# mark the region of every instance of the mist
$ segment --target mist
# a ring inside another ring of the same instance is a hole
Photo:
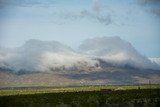
[[[75,72],[79,72],[83,71],[88,72],[98,72],[102,70],[103,69],[100,64],[100,60],[102,60],[107,63],[109,63],[115,66],[119,66],[123,67],[128,66],[139,69],[149,69],[160,70],[160,65],[159,65],[153,61],[150,60],[146,57],[142,55],[128,42],[124,40],[119,37],[98,37],[86,40],[80,45],[78,50],[74,50],[70,47],[56,41],[44,41],[33,39],[35,40],[28,40],[25,44],[20,47],[10,49],[1,47],[0,50],[0,68],[11,69],[13,73],[17,73],[21,71],[29,72],[71,72],[69,71]]]

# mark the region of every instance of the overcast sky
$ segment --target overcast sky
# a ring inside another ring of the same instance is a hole
[[[42,40],[49,41],[55,40],[68,45],[73,48],[77,48],[82,41],[88,38],[107,36],[118,36],[125,40],[129,41],[141,54],[150,57],[160,57],[160,0],[0,0],[0,46],[11,47],[15,47],[20,46],[30,39],[38,39]]]

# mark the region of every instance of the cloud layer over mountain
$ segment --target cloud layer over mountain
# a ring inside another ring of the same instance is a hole
[[[109,63],[115,66],[122,66],[120,67],[129,66],[134,68],[143,69],[156,69],[154,70],[160,69],[159,65],[153,62],[152,62],[147,58],[146,57],[139,54],[130,43],[118,37],[100,37],[98,38],[88,39],[81,44],[78,51],[76,51],[65,45],[55,41],[49,42],[48,41],[32,40],[27,41],[23,46],[16,48],[12,49],[8,49],[0,48],[0,68],[4,68],[11,69],[15,72],[25,71],[26,72],[55,72],[53,71],[63,72],[67,71],[67,72],[71,71],[76,72],[78,71],[95,72],[103,70],[103,69],[100,64],[100,60],[105,61],[103,62]]]
[[[99,37],[101,38],[97,38],[89,39],[83,42],[83,43],[80,47],[80,51],[85,54],[90,55],[95,57],[100,58],[104,60],[113,64],[123,66],[128,65],[136,68],[147,69],[158,69],[156,64],[151,62],[147,57],[143,56],[137,52],[133,46],[128,42],[118,37]]]

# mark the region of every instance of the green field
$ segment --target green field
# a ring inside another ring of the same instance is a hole
[[[0,92],[0,96],[18,95],[34,94],[43,93],[52,93],[67,92],[72,92],[87,91],[98,91],[102,89],[107,89],[120,90],[124,90],[139,89],[137,88],[144,89],[157,89],[159,88],[160,90],[160,85],[150,85],[152,86],[146,85],[104,85],[100,86],[85,86],[69,87],[44,87],[46,88],[42,87],[38,87],[26,88],[28,87],[24,88],[13,88],[1,89]]]
[[[143,85],[139,86],[135,85],[109,85],[105,86],[96,86],[66,87],[61,87],[53,88],[55,87],[42,88],[38,87],[30,88],[21,88],[5,89],[1,89],[0,92],[0,107],[160,107],[160,85],[150,85],[152,86],[147,85]]]

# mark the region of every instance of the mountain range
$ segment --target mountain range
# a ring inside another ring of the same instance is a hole
[[[25,44],[20,47],[10,49],[1,47],[0,50],[0,88],[7,87],[18,87],[41,86],[61,86],[84,85],[93,85],[116,84],[148,84],[149,81],[154,84],[160,84],[160,66],[158,62],[155,58],[148,58],[142,55],[128,42],[124,40],[119,37],[95,37],[97,38],[88,39],[83,42],[79,47],[79,48],[75,50],[64,44],[60,43],[56,41],[43,41],[34,39],[28,40]]]

